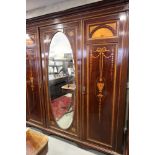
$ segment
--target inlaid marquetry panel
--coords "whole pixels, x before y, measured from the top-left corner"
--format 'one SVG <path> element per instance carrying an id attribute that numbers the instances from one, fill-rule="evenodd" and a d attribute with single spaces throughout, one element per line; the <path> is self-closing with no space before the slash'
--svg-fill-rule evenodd
<path id="1" fill-rule="evenodd" d="M 115 64 L 117 53 L 117 44 L 108 44 L 102 45 L 104 44 L 99 45 L 97 45 L 87 46 L 87 52 L 88 56 L 87 67 L 88 71 L 87 73 L 88 77 L 87 82 L 87 93 L 88 91 L 87 100 L 87 138 L 88 140 L 96 143 L 99 144 L 111 147 L 112 143 L 112 131 L 113 123 L 112 125 L 113 111 L 115 92 L 115 75 L 116 69 Z"/>
<path id="2" fill-rule="evenodd" d="M 117 22 L 112 22 L 104 23 L 100 22 L 102 23 L 98 23 L 91 25 L 92 24 L 88 25 L 88 35 L 90 39 L 101 39 L 112 38 L 117 36 Z"/>

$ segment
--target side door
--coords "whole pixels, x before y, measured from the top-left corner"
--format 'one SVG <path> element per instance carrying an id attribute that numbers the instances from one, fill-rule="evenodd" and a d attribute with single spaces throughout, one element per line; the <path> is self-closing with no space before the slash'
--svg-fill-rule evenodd
<path id="1" fill-rule="evenodd" d="M 26 120 L 29 125 L 42 126 L 43 126 L 44 122 L 44 118 L 43 111 L 44 113 L 43 100 L 42 81 L 41 70 L 41 60 L 39 48 L 38 37 L 38 32 L 36 27 L 27 29 L 26 48 Z"/>

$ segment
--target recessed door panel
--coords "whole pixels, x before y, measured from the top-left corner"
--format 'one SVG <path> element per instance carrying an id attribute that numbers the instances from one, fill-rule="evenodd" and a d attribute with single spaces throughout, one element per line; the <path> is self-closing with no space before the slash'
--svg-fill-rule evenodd
<path id="1" fill-rule="evenodd" d="M 117 44 L 101 44 L 97 45 L 87 46 L 88 57 L 87 72 L 88 76 L 87 83 L 87 93 L 88 91 L 87 100 L 87 111 L 88 109 L 87 116 L 87 125 L 88 129 L 87 132 L 87 136 L 88 140 L 100 144 L 106 145 L 110 147 L 111 147 L 112 143 L 112 137 L 113 127 L 112 120 L 113 116 L 114 100 L 113 101 L 115 94 L 115 82 L 116 64 L 115 59 L 116 61 L 117 53 Z"/>
<path id="2" fill-rule="evenodd" d="M 27 32 L 26 45 L 26 80 L 27 106 L 27 121 L 41 125 L 43 124 L 42 105 L 41 105 L 42 100 L 41 89 L 41 68 L 40 63 L 41 65 L 39 50 L 38 52 L 37 37 L 37 33 L 35 29 L 34 29 Z"/>

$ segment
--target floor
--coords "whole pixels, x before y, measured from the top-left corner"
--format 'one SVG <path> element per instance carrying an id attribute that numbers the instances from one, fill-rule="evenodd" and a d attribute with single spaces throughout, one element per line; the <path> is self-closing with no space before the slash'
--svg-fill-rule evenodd
<path id="1" fill-rule="evenodd" d="M 59 137 L 55 136 L 51 135 L 53 136 L 48 136 L 49 141 L 48 142 L 48 151 L 46 155 L 105 155 L 105 154 L 92 150 L 85 150 L 81 148 L 78 147 L 75 143 L 71 142 Z M 40 132 L 42 132 L 37 129 L 33 128 L 30 129 L 36 130 Z"/>

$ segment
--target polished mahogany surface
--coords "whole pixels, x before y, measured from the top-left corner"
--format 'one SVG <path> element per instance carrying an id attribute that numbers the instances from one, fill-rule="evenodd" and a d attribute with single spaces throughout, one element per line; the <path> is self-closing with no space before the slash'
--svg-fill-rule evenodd
<path id="1" fill-rule="evenodd" d="M 28 37 L 26 41 L 26 98 L 27 102 L 26 106 L 27 112 L 27 121 L 33 122 L 37 124 L 42 126 L 43 124 L 43 117 L 42 98 L 42 87 L 41 82 L 42 80 L 40 66 L 41 68 L 40 54 L 38 49 L 37 34 L 37 29 L 33 28 L 27 31 L 27 35 Z"/>
<path id="2" fill-rule="evenodd" d="M 36 110 L 38 112 L 36 120 L 40 122 L 45 122 L 41 126 L 33 121 L 33 114 L 28 113 L 28 125 L 32 125 L 37 127 L 50 134 L 54 134 L 76 142 L 81 146 L 91 148 L 110 154 L 123 154 L 123 134 L 125 118 L 125 109 L 126 103 L 125 104 L 128 63 L 128 2 L 124 1 L 113 1 L 109 2 L 105 1 L 106 2 L 100 2 L 72 9 L 27 20 L 27 30 L 35 29 L 32 34 L 36 33 L 38 50 L 35 50 L 35 54 L 39 54 L 40 58 L 32 63 L 39 63 L 38 67 L 33 69 L 40 73 L 36 77 L 33 72 L 35 78 L 41 86 L 41 92 L 37 86 L 36 101 L 30 95 L 32 92 L 31 84 L 27 90 L 27 105 L 32 106 L 35 102 L 40 109 Z M 50 44 L 53 37 L 57 32 L 63 32 L 69 40 L 72 49 L 75 66 L 75 79 L 76 83 L 75 104 L 75 111 L 72 124 L 66 129 L 62 129 L 57 123 L 54 116 L 55 114 L 51 108 L 48 73 L 48 65 Z M 51 96 L 57 93 L 53 86 L 51 89 Z M 66 88 L 65 85 L 60 84 L 60 88 Z M 28 81 L 32 75 L 28 72 Z"/>

